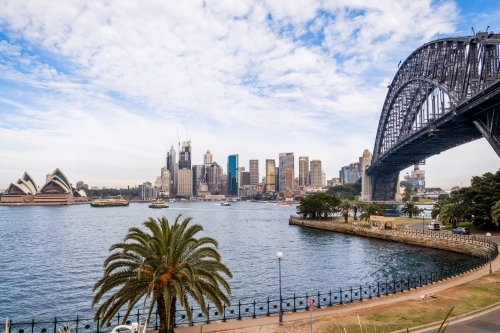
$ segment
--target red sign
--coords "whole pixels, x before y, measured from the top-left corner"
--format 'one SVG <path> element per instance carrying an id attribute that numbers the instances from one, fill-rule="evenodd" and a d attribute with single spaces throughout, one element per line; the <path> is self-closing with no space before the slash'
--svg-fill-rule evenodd
<path id="1" fill-rule="evenodd" d="M 314 306 L 314 299 L 310 299 L 309 302 L 309 306 L 312 307 Z"/>

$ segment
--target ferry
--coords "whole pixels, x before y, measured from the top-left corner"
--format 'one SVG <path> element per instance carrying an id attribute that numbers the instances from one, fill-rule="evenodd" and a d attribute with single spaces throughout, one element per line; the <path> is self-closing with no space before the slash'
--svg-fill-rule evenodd
<path id="1" fill-rule="evenodd" d="M 159 209 L 164 208 L 169 208 L 169 205 L 162 200 L 161 198 L 156 198 L 149 206 L 149 208 L 155 208 Z"/>
<path id="2" fill-rule="evenodd" d="M 228 202 L 221 202 L 220 205 L 223 206 L 230 206 L 232 205 Z"/>
<path id="3" fill-rule="evenodd" d="M 109 198 L 103 199 L 102 197 L 90 203 L 91 207 L 114 207 L 125 206 L 129 206 L 129 202 L 126 200 L 120 195 L 114 198 Z"/>

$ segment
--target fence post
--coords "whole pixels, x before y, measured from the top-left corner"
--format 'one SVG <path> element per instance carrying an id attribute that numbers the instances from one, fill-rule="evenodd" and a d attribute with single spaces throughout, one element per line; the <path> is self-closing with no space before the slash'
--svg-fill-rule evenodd
<path id="1" fill-rule="evenodd" d="M 221 321 L 226 322 L 226 305 L 224 302 L 223 309 L 223 320 Z"/>
<path id="2" fill-rule="evenodd" d="M 207 307 L 207 318 L 206 323 L 209 324 L 210 324 L 210 306 L 208 302 Z M 142 332 L 137 332 L 140 333 Z"/>
<path id="3" fill-rule="evenodd" d="M 256 303 L 254 298 L 253 307 L 253 314 L 252 318 L 256 318 Z"/>
<path id="4" fill-rule="evenodd" d="M 241 320 L 241 302 L 239 299 L 238 310 L 238 318 L 236 319 Z"/>
<path id="5" fill-rule="evenodd" d="M 360 298 L 359 298 L 361 302 L 362 300 L 362 287 L 360 284 Z"/>
<path id="6" fill-rule="evenodd" d="M 54 322 L 54 333 L 57 333 L 57 317 L 55 317 Z"/>
<path id="7" fill-rule="evenodd" d="M 329 306 L 332 306 L 332 292 L 330 289 L 329 294 Z"/>
<path id="8" fill-rule="evenodd" d="M 340 305 L 344 304 L 343 303 L 342 298 L 342 290 L 343 289 L 339 288 L 340 301 Z"/>
<path id="9" fill-rule="evenodd" d="M 371 299 L 371 286 L 369 282 L 368 286 L 369 290 L 369 299 Z"/>
<path id="10" fill-rule="evenodd" d="M 138 308 L 137 313 L 137 324 L 138 322 L 140 326 L 140 313 Z"/>
<path id="11" fill-rule="evenodd" d="M 157 331 L 158 327 L 158 312 L 155 312 L 155 328 Z"/>
<path id="12" fill-rule="evenodd" d="M 296 297 L 294 293 L 293 300 L 293 312 L 296 312 Z"/>
<path id="13" fill-rule="evenodd" d="M 32 322 L 31 333 L 35 332 L 34 331 L 34 328 L 35 322 L 33 317 Z M 8 333 L 10 333 L 10 329 L 9 332 L 5 332 Z M 11 327 L 11 326 L 12 325 L 8 326 Z"/>
<path id="14" fill-rule="evenodd" d="M 76 333 L 78 333 L 78 327 L 79 321 L 79 317 L 77 314 L 76 325 Z"/>
<path id="15" fill-rule="evenodd" d="M 100 318 L 98 318 L 97 323 L 97 333 L 99 333 L 100 327 Z"/>
<path id="16" fill-rule="evenodd" d="M 267 316 L 270 316 L 270 300 L 268 296 L 267 305 Z"/>
<path id="17" fill-rule="evenodd" d="M 385 295 L 388 295 L 388 285 L 387 280 L 386 278 L 385 289 Z"/>
<path id="18" fill-rule="evenodd" d="M 352 285 L 350 288 L 350 301 L 352 304 L 353 300 L 352 294 L 353 295 L 352 293 L 354 291 L 352 289 Z"/>
<path id="19" fill-rule="evenodd" d="M 380 288 L 379 281 L 377 281 L 377 293 L 378 295 L 376 296 L 380 297 Z"/>
<path id="20" fill-rule="evenodd" d="M 120 315 L 118 312 L 117 317 L 117 326 L 120 325 Z"/>
<path id="21" fill-rule="evenodd" d="M 194 320 L 191 320 L 189 324 L 189 326 L 194 326 Z M 193 313 L 193 306 L 191 306 L 191 313 Z M 175 326 L 175 314 L 174 316 L 174 328 Z"/>

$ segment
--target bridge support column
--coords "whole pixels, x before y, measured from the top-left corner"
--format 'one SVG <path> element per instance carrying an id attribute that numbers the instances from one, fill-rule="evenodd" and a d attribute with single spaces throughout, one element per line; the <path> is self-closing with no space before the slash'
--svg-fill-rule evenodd
<path id="1" fill-rule="evenodd" d="M 362 187 L 361 196 L 360 200 L 363 202 L 368 202 L 372 200 L 371 179 L 369 178 L 371 177 L 366 174 L 366 169 L 371 165 L 372 155 L 368 149 L 365 149 L 363 153 L 361 169 L 362 170 L 361 181 Z"/>
<path id="2" fill-rule="evenodd" d="M 397 194 L 399 186 L 399 171 L 395 172 L 389 173 L 378 173 L 370 176 L 371 180 L 372 196 L 372 201 L 397 201 L 397 199 L 401 200 L 401 196 L 400 192 L 398 197 Z"/>

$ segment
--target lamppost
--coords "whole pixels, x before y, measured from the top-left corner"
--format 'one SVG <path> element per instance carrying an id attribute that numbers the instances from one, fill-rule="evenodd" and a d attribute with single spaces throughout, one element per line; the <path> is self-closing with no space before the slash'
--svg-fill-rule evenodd
<path id="1" fill-rule="evenodd" d="M 474 216 L 472 213 L 471 218 L 473 232 L 474 234 Z"/>
<path id="2" fill-rule="evenodd" d="M 282 309 L 282 302 L 281 283 L 281 260 L 283 257 L 283 253 L 280 251 L 276 253 L 276 257 L 278 258 L 279 266 L 279 290 L 280 294 L 279 298 L 280 302 L 279 311 L 279 324 L 282 325 L 283 321 L 282 314 L 283 316 Z"/>
<path id="3" fill-rule="evenodd" d="M 424 232 L 425 231 L 424 228 L 425 221 L 425 217 L 423 214 L 422 219 L 423 219 L 422 222 L 422 231 Z"/>
<path id="4" fill-rule="evenodd" d="M 489 258 L 490 265 L 490 269 L 489 271 L 490 275 L 492 275 L 492 271 L 491 256 L 491 249 L 488 254 Z M 487 236 L 489 242 L 491 236 L 491 235 L 492 234 L 488 232 L 487 234 L 486 232 L 486 238 Z"/>

